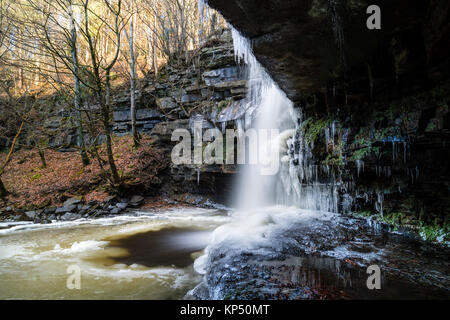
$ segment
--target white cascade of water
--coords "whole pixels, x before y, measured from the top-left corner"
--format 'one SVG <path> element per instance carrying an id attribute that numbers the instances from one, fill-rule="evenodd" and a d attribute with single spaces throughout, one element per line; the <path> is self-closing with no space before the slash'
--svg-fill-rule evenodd
<path id="1" fill-rule="evenodd" d="M 271 143 L 279 143 L 280 151 L 285 153 L 279 156 L 287 155 L 287 140 L 292 137 L 295 126 L 293 104 L 278 87 L 257 61 L 252 51 L 250 42 L 245 38 L 236 30 L 232 29 L 233 42 L 235 55 L 239 64 L 242 60 L 247 65 L 248 69 L 248 93 L 245 99 L 246 110 L 245 121 L 244 125 L 245 129 L 256 129 L 260 139 L 260 130 L 278 129 L 281 134 L 278 137 L 277 142 L 271 140 Z M 243 209 L 253 209 L 265 207 L 275 203 L 277 199 L 277 191 L 275 187 L 276 180 L 276 176 L 270 175 L 262 175 L 261 172 L 262 163 L 267 163 L 275 159 L 261 159 L 271 155 L 259 152 L 258 164 L 254 165 L 246 165 L 242 172 L 236 194 L 237 207 Z M 260 148 L 271 147 L 259 145 Z M 247 121 L 254 118 L 254 121 Z"/>
<path id="2" fill-rule="evenodd" d="M 235 196 L 237 207 L 246 210 L 253 210 L 278 204 L 298 207 L 304 209 L 337 212 L 337 187 L 318 183 L 318 166 L 312 164 L 311 146 L 306 143 L 302 131 L 298 129 L 302 122 L 301 110 L 295 109 L 292 102 L 271 78 L 253 55 L 251 43 L 236 30 L 232 29 L 233 42 L 235 55 L 238 62 L 244 61 L 249 70 L 248 93 L 245 102 L 247 106 L 245 118 L 245 129 L 251 127 L 256 130 L 269 129 L 278 129 L 280 133 L 277 138 L 271 141 L 272 144 L 277 144 L 279 149 L 279 171 L 276 175 L 266 176 L 261 174 L 262 163 L 267 163 L 268 159 L 261 159 L 261 152 L 258 165 L 246 165 L 242 172 Z M 255 119 L 249 124 L 247 119 Z"/>

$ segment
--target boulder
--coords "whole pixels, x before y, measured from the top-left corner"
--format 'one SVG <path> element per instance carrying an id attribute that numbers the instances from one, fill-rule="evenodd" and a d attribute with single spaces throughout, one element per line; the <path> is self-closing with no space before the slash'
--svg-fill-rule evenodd
<path id="1" fill-rule="evenodd" d="M 70 205 L 68 206 L 60 207 L 56 209 L 55 213 L 57 214 L 61 214 L 71 212 L 75 210 L 77 206 L 75 205 Z"/>
<path id="2" fill-rule="evenodd" d="M 55 213 L 56 209 L 55 207 L 48 207 L 44 209 L 44 214 L 51 214 Z"/>
<path id="3" fill-rule="evenodd" d="M 27 211 L 29 212 L 25 212 L 25 214 L 28 218 L 33 219 L 37 216 L 37 212 L 35 211 Z"/>
<path id="4" fill-rule="evenodd" d="M 71 198 L 67 200 L 66 200 L 63 205 L 64 207 L 68 207 L 72 205 L 77 205 L 81 203 L 82 201 L 78 198 Z"/>
<path id="5" fill-rule="evenodd" d="M 80 219 L 81 217 L 81 215 L 79 214 L 68 212 L 64 214 L 61 218 L 61 220 L 68 221 L 77 220 L 75 219 Z"/>
<path id="6" fill-rule="evenodd" d="M 110 211 L 111 214 L 118 214 L 123 210 L 120 208 L 116 207 L 111 210 Z"/>
<path id="7" fill-rule="evenodd" d="M 143 202 L 144 200 L 145 199 L 141 196 L 136 195 L 132 197 L 129 203 L 129 206 L 132 207 L 136 208 L 140 206 Z"/>
<path id="8" fill-rule="evenodd" d="M 127 208 L 128 207 L 128 203 L 124 202 L 120 202 L 122 203 L 117 203 L 116 206 L 117 207 L 122 209 L 123 210 Z"/>
<path id="9" fill-rule="evenodd" d="M 87 210 L 91 209 L 91 205 L 87 204 L 88 205 L 84 205 L 79 209 L 82 210 L 89 211 Z"/>

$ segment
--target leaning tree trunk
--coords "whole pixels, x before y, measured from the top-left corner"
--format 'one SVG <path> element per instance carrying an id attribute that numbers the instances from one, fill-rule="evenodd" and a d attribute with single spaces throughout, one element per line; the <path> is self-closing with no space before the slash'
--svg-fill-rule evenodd
<path id="1" fill-rule="evenodd" d="M 22 130 L 24 123 L 25 122 L 22 122 L 13 140 L 9 151 L 4 162 L 0 167 L 0 197 L 5 197 L 8 193 L 1 179 L 1 175 L 3 174 L 6 167 L 11 160 L 12 156 L 13 152 L 14 154 L 15 145 Z"/>

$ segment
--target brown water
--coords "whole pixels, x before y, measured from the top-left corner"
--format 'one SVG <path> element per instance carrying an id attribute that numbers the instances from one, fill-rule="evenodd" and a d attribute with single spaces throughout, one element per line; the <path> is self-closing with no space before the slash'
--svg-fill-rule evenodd
<path id="1" fill-rule="evenodd" d="M 190 290 L 207 285 L 206 290 L 194 290 L 194 297 L 208 299 L 234 298 L 239 299 L 341 299 L 448 299 L 450 283 L 448 249 L 436 247 L 391 233 L 378 232 L 363 221 L 328 213 L 313 212 L 284 207 L 274 207 L 269 210 L 252 214 L 245 212 L 232 218 L 219 210 L 191 209 L 176 209 L 156 214 L 147 213 L 92 220 L 53 223 L 48 225 L 20 224 L 15 226 L 0 224 L 0 299 L 183 299 Z M 368 290 L 366 267 L 374 264 L 379 265 L 382 270 L 381 291 Z M 67 283 L 70 276 L 67 269 L 74 266 L 80 270 L 80 289 L 69 289 Z"/>
<path id="2" fill-rule="evenodd" d="M 171 227 L 164 229 L 136 234 L 131 236 L 112 241 L 110 245 L 112 247 L 124 249 L 129 253 L 125 256 L 114 258 L 117 263 L 122 263 L 128 265 L 138 264 L 148 267 L 159 267 L 164 266 L 168 267 L 185 268 L 191 265 L 194 261 L 195 253 L 201 251 L 208 245 L 212 231 L 210 230 L 202 230 L 190 228 L 179 228 Z"/>
<path id="3" fill-rule="evenodd" d="M 193 209 L 179 209 L 152 215 L 125 216 L 87 221 L 59 222 L 46 225 L 20 225 L 0 230 L 0 299 L 182 299 L 188 291 L 201 281 L 200 276 L 193 271 L 192 263 L 207 244 L 209 233 L 219 225 L 227 221 L 228 217 L 217 210 Z M 67 271 L 69 266 L 78 266 L 81 272 L 80 289 L 68 289 L 67 282 L 70 275 Z"/>

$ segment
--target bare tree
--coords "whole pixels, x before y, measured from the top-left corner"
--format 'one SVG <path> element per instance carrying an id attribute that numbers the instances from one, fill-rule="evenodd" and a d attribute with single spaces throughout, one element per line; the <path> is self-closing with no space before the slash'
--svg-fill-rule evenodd
<path id="1" fill-rule="evenodd" d="M 101 110 L 101 120 L 103 125 L 103 129 L 106 137 L 106 148 L 108 161 L 110 168 L 112 183 L 116 184 L 119 183 L 120 179 L 114 159 L 112 148 L 112 141 L 110 124 L 111 100 L 111 71 L 118 59 L 120 53 L 121 33 L 123 26 L 121 23 L 121 17 L 122 1 L 118 0 L 117 5 L 114 7 L 109 0 L 104 0 L 109 11 L 114 17 L 113 25 L 109 26 L 115 37 L 115 48 L 113 58 L 103 66 L 100 65 L 101 58 L 98 53 L 94 44 L 94 38 L 90 30 L 90 16 L 91 12 L 89 8 L 89 0 L 84 0 L 83 4 L 84 20 L 84 27 L 83 34 L 88 43 L 89 51 L 91 59 L 91 65 L 94 91 Z M 101 74 L 101 68 L 105 73 L 104 79 Z"/>
<path id="2" fill-rule="evenodd" d="M 140 137 L 137 130 L 136 123 L 136 99 L 135 95 L 136 87 L 136 62 L 134 38 L 134 27 L 135 23 L 134 0 L 130 0 L 129 9 L 131 14 L 130 25 L 130 29 L 129 34 L 125 31 L 128 39 L 130 54 L 129 64 L 130 70 L 130 106 L 131 120 L 132 134 L 134 142 L 135 147 L 138 147 L 140 143 Z"/>
<path id="3" fill-rule="evenodd" d="M 74 105 L 77 118 L 78 126 L 78 144 L 80 148 L 80 153 L 83 165 L 85 166 L 89 164 L 89 159 L 86 153 L 86 151 L 81 110 L 81 104 L 80 79 L 78 58 L 77 47 L 77 32 L 75 23 L 75 19 L 73 11 L 73 5 L 72 0 L 68 0 L 68 9 L 70 24 L 71 41 L 70 42 L 71 55 L 73 68 L 72 68 L 75 87 L 74 98 Z"/>

